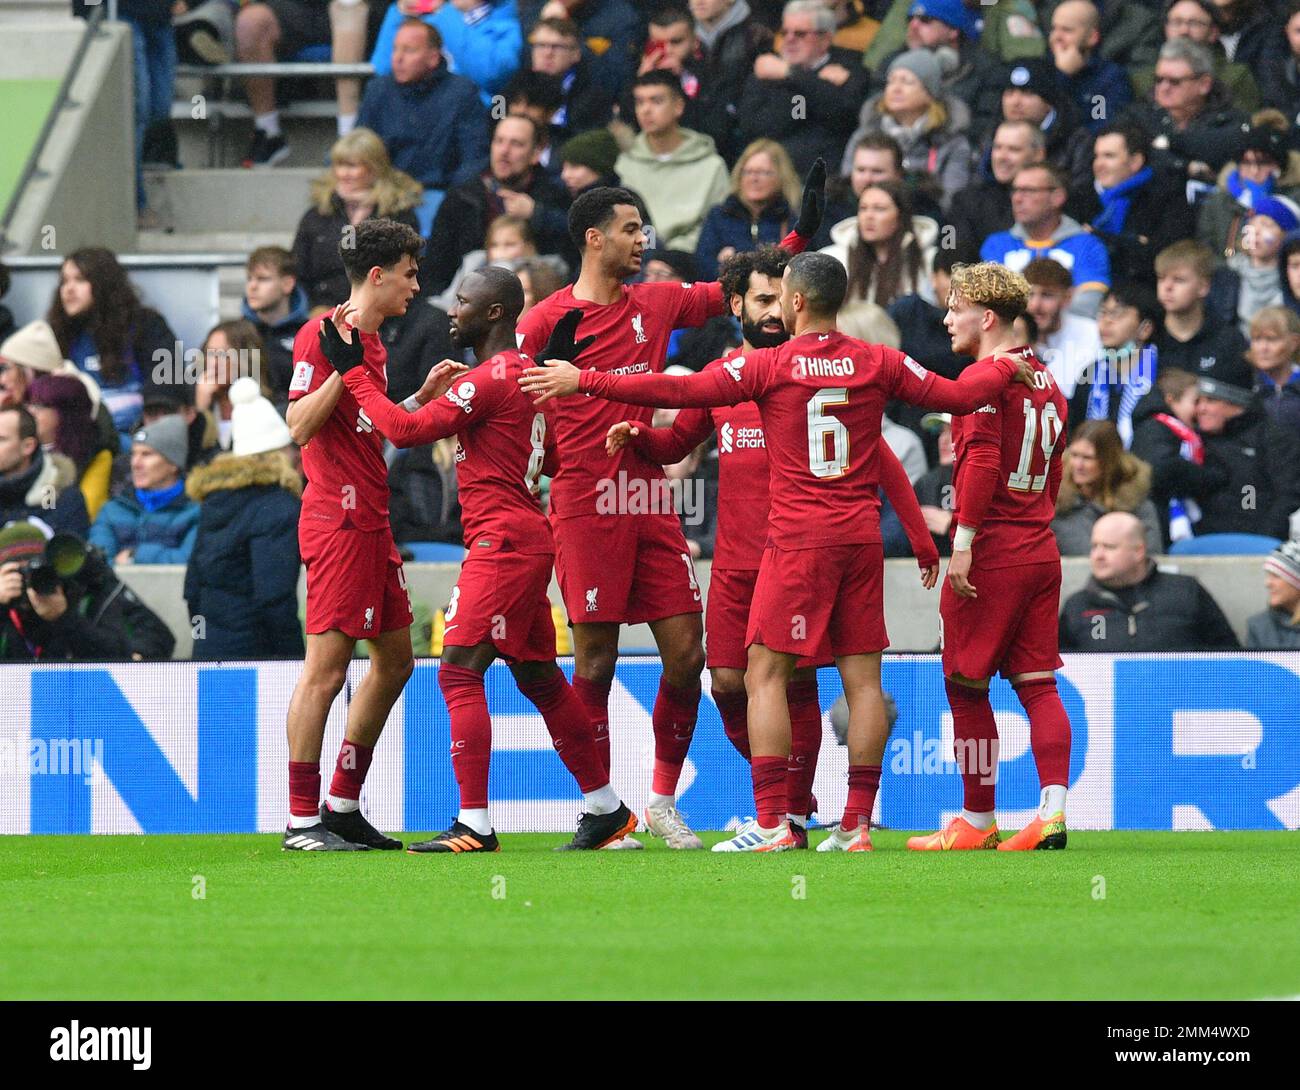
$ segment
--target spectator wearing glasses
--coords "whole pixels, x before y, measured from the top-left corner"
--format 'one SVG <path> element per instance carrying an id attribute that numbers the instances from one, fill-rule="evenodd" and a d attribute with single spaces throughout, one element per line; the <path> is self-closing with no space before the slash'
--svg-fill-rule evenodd
<path id="1" fill-rule="evenodd" d="M 736 253 L 751 251 L 762 245 L 776 245 L 788 232 L 796 216 L 801 190 L 800 181 L 786 151 L 775 141 L 763 139 L 753 143 L 742 152 L 731 172 L 731 193 L 719 204 L 710 209 L 702 227 L 696 249 L 696 263 L 699 277 L 705 281 L 716 279 L 720 265 Z"/>
<path id="2" fill-rule="evenodd" d="M 1260 87 L 1249 66 L 1229 60 L 1222 43 L 1220 15 L 1213 0 L 1167 0 L 1164 7 L 1163 24 L 1165 40 L 1185 39 L 1204 46 L 1213 58 L 1212 72 L 1215 79 L 1224 86 L 1233 104 L 1241 110 L 1251 112 L 1259 108 L 1262 102 Z M 1153 65 L 1137 69 L 1132 76 L 1134 91 L 1140 97 L 1148 95 L 1154 86 L 1155 73 Z"/>
<path id="3" fill-rule="evenodd" d="M 1205 46 L 1180 38 L 1165 42 L 1157 60 L 1152 94 L 1134 102 L 1119 120 L 1131 120 L 1153 135 L 1153 146 L 1177 174 L 1205 181 L 1213 181 L 1218 170 L 1239 155 L 1249 124 L 1246 114 L 1236 107 L 1226 89 L 1213 78 L 1213 57 Z"/>
<path id="4" fill-rule="evenodd" d="M 644 19 L 629 0 L 519 0 L 520 23 L 524 28 L 534 27 L 540 20 L 550 18 L 568 19 L 577 25 L 583 48 L 595 84 L 617 90 L 629 85 L 636 75 L 635 45 L 644 37 Z"/>
<path id="5" fill-rule="evenodd" d="M 591 63 L 584 57 L 579 28 L 571 19 L 548 17 L 540 20 L 532 29 L 528 37 L 529 71 L 551 77 L 559 82 L 561 90 L 561 105 L 547 121 L 559 138 L 605 125 L 611 119 L 616 88 L 596 78 Z"/>

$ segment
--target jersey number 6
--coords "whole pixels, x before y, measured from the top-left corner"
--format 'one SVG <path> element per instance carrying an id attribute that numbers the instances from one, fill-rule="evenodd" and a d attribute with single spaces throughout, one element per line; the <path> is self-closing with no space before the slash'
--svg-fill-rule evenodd
<path id="1" fill-rule="evenodd" d="M 817 391 L 807 404 L 809 463 L 811 473 L 817 478 L 834 478 L 842 476 L 847 471 L 849 460 L 850 436 L 846 427 L 839 419 L 824 412 L 827 408 L 848 404 L 847 388 L 825 388 Z M 828 436 L 830 451 L 828 455 Z"/>

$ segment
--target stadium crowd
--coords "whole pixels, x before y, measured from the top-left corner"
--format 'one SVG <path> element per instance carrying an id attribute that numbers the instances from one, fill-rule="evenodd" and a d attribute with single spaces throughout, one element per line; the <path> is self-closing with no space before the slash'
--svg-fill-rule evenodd
<path id="1" fill-rule="evenodd" d="M 338 139 L 287 248 L 261 247 L 248 256 L 243 318 L 215 325 L 195 366 L 154 367 L 177 340 L 160 313 L 144 305 L 113 253 L 92 247 L 67 255 L 45 317 L 5 333 L 0 349 L 0 519 L 83 536 L 112 564 L 189 563 L 184 596 L 207 630 L 195 633 L 195 656 L 301 656 L 296 521 L 302 482 L 299 452 L 285 421 L 297 329 L 349 295 L 338 246 L 349 229 L 376 216 L 404 222 L 425 237 L 418 302 L 382 326 L 391 399 L 412 395 L 434 363 L 453 354 L 446 316 L 466 275 L 489 264 L 513 269 L 525 286 L 525 311 L 576 277 L 578 256 L 565 223 L 570 202 L 596 186 L 624 185 L 640 199 L 650 241 L 644 280 L 712 280 L 728 256 L 782 239 L 799 214 L 799 178 L 817 157 L 839 166 L 816 247 L 840 260 L 850 279 L 842 329 L 901 349 L 949 378 L 971 361 L 953 355 L 942 322 L 954 263 L 993 259 L 1024 273 L 1032 288 L 1023 330 L 1069 400 L 1068 446 L 1054 529 L 1062 555 L 1089 555 L 1093 578 L 1061 611 L 1062 646 L 1084 651 L 1236 647 L 1220 608 L 1190 577 L 1159 573 L 1152 558 L 1194 537 L 1252 534 L 1278 543 L 1266 564 L 1269 608 L 1249 625 L 1252 647 L 1300 647 L 1300 546 L 1300 483 L 1300 0 L 1171 0 L 964 3 L 960 0 L 666 0 L 467 0 L 195 2 L 120 0 L 134 39 L 139 159 L 176 162 L 167 119 L 177 56 L 199 62 L 369 59 L 377 72 L 363 87 L 338 80 Z M 460 541 L 454 440 L 396 452 L 390 461 L 391 517 L 397 542 Z M 952 451 L 945 417 L 890 405 L 883 434 L 911 478 L 937 546 L 949 545 Z M 270 169 L 289 155 L 272 78 L 244 81 L 256 128 L 245 166 Z M 727 316 L 672 334 L 666 364 L 693 372 L 741 342 L 740 322 Z M 51 623 L 19 576 L 33 543 L 22 534 L 0 550 L 0 596 Z M 712 439 L 672 470 L 713 494 L 719 459 Z M 889 556 L 912 552 L 887 500 L 881 519 Z M 693 553 L 710 556 L 712 512 L 686 528 Z M 33 658 L 42 641 L 6 635 L 0 656 Z M 1116 614 L 1101 636 L 1091 618 Z"/>

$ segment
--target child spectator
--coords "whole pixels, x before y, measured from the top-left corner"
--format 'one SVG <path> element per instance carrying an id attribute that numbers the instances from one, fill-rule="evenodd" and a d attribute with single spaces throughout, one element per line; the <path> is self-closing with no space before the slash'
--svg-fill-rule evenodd
<path id="1" fill-rule="evenodd" d="M 1213 254 L 1206 246 L 1193 240 L 1184 240 L 1167 247 L 1156 256 L 1157 297 L 1164 310 L 1164 320 L 1152 340 L 1157 349 L 1159 371 L 1172 368 L 1242 386 L 1249 386 L 1252 380 L 1245 358 L 1247 343 L 1234 322 L 1217 322 L 1207 314 L 1205 306 L 1214 270 Z"/>
<path id="2" fill-rule="evenodd" d="M 1246 648 L 1254 650 L 1300 650 L 1300 542 L 1286 541 L 1265 559 L 1264 566 L 1268 609 L 1247 619 Z"/>
<path id="3" fill-rule="evenodd" d="M 183 471 L 188 457 L 188 438 L 185 420 L 179 415 L 168 415 L 146 426 L 134 434 L 131 456 L 131 487 L 107 502 L 90 528 L 89 543 L 100 548 L 112 564 L 172 564 L 188 562 L 198 530 L 199 506 L 185 496 Z"/>
<path id="4" fill-rule="evenodd" d="M 250 253 L 246 268 L 246 289 L 242 307 L 243 317 L 253 325 L 263 344 L 262 369 L 273 404 L 287 406 L 288 390 L 294 367 L 292 347 L 295 334 L 308 318 L 308 301 L 306 292 L 298 282 L 293 253 L 279 246 L 265 246 Z"/>
<path id="5" fill-rule="evenodd" d="M 203 622 L 195 629 L 194 659 L 251 659 L 303 657 L 304 643 L 298 616 L 297 587 L 301 565 L 297 537 L 302 481 L 284 451 L 293 445 L 287 425 L 251 377 L 242 377 L 230 386 L 232 451 L 193 471 L 186 484 L 186 493 L 200 506 L 197 533 L 187 569 L 184 594 L 191 616 Z"/>
<path id="6" fill-rule="evenodd" d="M 1266 409 L 1274 421 L 1300 434 L 1300 362 L 1300 315 L 1284 306 L 1264 307 L 1250 321 L 1250 361 L 1255 371 L 1255 389 L 1262 399 Z"/>
<path id="7" fill-rule="evenodd" d="M 1161 519 L 1165 540 L 1170 543 L 1193 536 L 1195 525 L 1202 517 L 1197 500 L 1226 485 L 1226 476 L 1219 467 L 1206 465 L 1202 439 L 1195 428 L 1199 386 L 1196 376 L 1181 370 L 1171 369 L 1162 372 L 1156 380 L 1157 397 L 1144 399 L 1135 411 L 1132 453 L 1149 464 L 1152 470 L 1151 497 Z"/>
<path id="8" fill-rule="evenodd" d="M 1052 526 L 1062 556 L 1085 556 L 1091 548 L 1091 535 L 1094 524 L 1105 514 L 1121 510 L 1136 515 L 1145 529 L 1147 551 L 1154 554 L 1162 550 L 1162 537 L 1159 518 L 1150 498 L 1151 469 L 1148 465 L 1124 449 L 1117 430 L 1108 420 L 1086 421 L 1077 428 L 1065 453 L 1062 479 Z"/>
<path id="9" fill-rule="evenodd" d="M 1287 198 L 1280 196 L 1269 196 L 1256 201 L 1252 214 L 1241 229 L 1241 249 L 1227 259 L 1227 266 L 1237 274 L 1239 282 L 1235 313 L 1241 333 L 1248 336 L 1251 318 L 1262 308 L 1281 305 L 1283 301 L 1279 260 L 1284 235 L 1300 227 L 1300 208 Z"/>
<path id="10" fill-rule="evenodd" d="M 1115 424 L 1126 449 L 1131 449 L 1133 434 L 1133 415 L 1142 398 L 1152 391 L 1156 370 L 1155 352 L 1149 343 L 1161 320 L 1160 308 L 1153 290 L 1144 284 L 1131 282 L 1112 287 L 1108 292 L 1098 313 L 1097 327 L 1101 351 L 1079 380 L 1069 402 L 1068 427 L 1072 429 L 1084 420 L 1109 420 Z"/>

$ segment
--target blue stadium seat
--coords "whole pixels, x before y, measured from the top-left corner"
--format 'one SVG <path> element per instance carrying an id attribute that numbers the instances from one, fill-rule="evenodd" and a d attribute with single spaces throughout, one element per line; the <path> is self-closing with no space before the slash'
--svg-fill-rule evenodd
<path id="1" fill-rule="evenodd" d="M 307 46 L 292 57 L 292 61 L 298 63 L 329 63 L 332 59 L 332 47 L 330 43 L 322 43 L 315 45 Z"/>
<path id="2" fill-rule="evenodd" d="M 440 542 L 404 542 L 404 547 L 410 550 L 416 562 L 425 562 L 429 563 L 438 562 L 445 563 L 450 562 L 459 563 L 463 561 L 465 552 L 463 546 L 459 544 Z"/>
<path id="3" fill-rule="evenodd" d="M 1173 544 L 1169 550 L 1169 555 L 1260 555 L 1270 553 L 1281 544 L 1280 540 L 1261 535 L 1238 533 L 1219 533 L 1184 539 Z"/>

